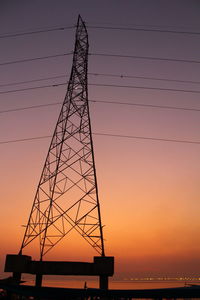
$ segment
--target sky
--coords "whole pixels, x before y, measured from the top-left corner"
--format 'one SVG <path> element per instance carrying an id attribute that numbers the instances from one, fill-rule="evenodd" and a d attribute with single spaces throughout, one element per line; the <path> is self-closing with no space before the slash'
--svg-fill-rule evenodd
<path id="1" fill-rule="evenodd" d="M 75 27 L 79 13 L 86 23 L 89 37 L 89 99 L 103 102 L 90 102 L 90 110 L 93 133 L 104 133 L 122 136 L 118 137 L 94 135 L 95 160 L 97 173 L 102 221 L 104 229 L 106 255 L 115 257 L 115 278 L 139 276 L 150 276 L 199 275 L 200 265 L 199 221 L 200 201 L 199 179 L 200 169 L 200 106 L 199 102 L 200 80 L 200 38 L 199 1 L 176 0 L 172 1 L 162 0 L 108 0 L 95 1 L 85 0 L 34 0 L 0 0 L 0 45 L 1 49 L 0 64 L 0 167 L 1 189 L 0 230 L 1 247 L 0 252 L 0 267 L 3 272 L 5 255 L 9 253 L 18 253 L 27 221 L 50 141 L 48 138 L 12 143 L 2 143 L 7 141 L 52 135 L 66 90 L 66 86 L 35 89 L 8 93 L 8 91 L 65 82 L 71 70 L 72 55 L 48 59 L 16 63 L 17 60 L 67 53 L 73 51 L 75 36 Z M 92 248 L 73 232 L 50 253 L 47 259 L 54 260 L 74 260 L 91 261 L 96 254 Z M 35 34 L 5 37 L 22 32 L 30 32 L 43 29 L 58 28 L 63 26 L 72 28 Z M 67 77 L 16 85 L 9 84 L 62 75 Z M 47 104 L 59 102 L 60 104 L 16 111 L 15 109 Z M 103 56 L 93 55 L 98 53 L 123 55 L 130 57 Z M 33 248 L 27 253 L 38 259 Z M 151 57 L 156 59 L 133 58 L 133 56 Z M 158 60 L 158 58 L 169 58 L 177 61 Z M 113 86 L 96 86 L 92 84 L 115 85 Z M 163 108 L 161 106 L 175 107 L 177 109 Z M 176 142 L 181 140 L 199 143 Z M 165 139 L 156 140 L 144 138 Z M 91 28 L 96 26 L 105 28 Z"/>

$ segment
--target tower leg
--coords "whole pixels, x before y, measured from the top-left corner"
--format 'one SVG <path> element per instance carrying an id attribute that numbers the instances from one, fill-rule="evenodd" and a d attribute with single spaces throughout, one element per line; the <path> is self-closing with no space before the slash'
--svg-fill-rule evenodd
<path id="1" fill-rule="evenodd" d="M 41 287 L 42 285 L 42 276 L 44 275 L 40 274 L 36 274 L 35 282 L 35 286 L 37 287 Z"/>
<path id="2" fill-rule="evenodd" d="M 107 290 L 108 288 L 108 276 L 104 275 L 100 275 L 102 276 L 99 276 L 99 285 L 100 289 L 104 289 Z"/>

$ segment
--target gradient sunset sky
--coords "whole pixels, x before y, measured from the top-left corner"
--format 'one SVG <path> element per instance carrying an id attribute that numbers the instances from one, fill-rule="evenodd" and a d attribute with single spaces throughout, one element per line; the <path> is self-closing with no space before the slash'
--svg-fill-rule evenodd
<path id="1" fill-rule="evenodd" d="M 24 232 L 24 226 L 27 222 L 36 189 L 50 141 L 50 138 L 12 143 L 2 143 L 7 141 L 52 135 L 61 104 L 10 112 L 4 111 L 64 101 L 66 86 L 55 87 L 8 93 L 2 92 L 65 82 L 71 70 L 72 55 L 21 63 L 5 64 L 7 62 L 37 57 L 54 55 L 74 51 L 75 28 L 28 35 L 5 37 L 6 35 L 65 26 L 75 27 L 79 13 L 88 27 L 90 54 L 100 53 L 184 60 L 183 62 L 89 55 L 89 80 L 89 99 L 103 102 L 90 102 L 92 129 L 93 133 L 103 133 L 116 135 L 199 142 L 195 144 L 134 138 L 93 135 L 102 219 L 105 239 L 106 255 L 116 256 L 116 277 L 163 275 L 200 275 L 200 218 L 200 55 L 200 2 L 193 0 L 123 0 L 81 0 L 0 0 L 0 7 L 0 129 L 0 168 L 1 188 L 0 231 L 0 264 L 2 272 L 6 253 L 18 253 Z M 96 254 L 92 248 L 76 234 L 72 233 L 50 253 L 47 259 L 56 260 L 76 260 L 91 261 Z M 169 109 L 155 107 L 104 103 L 103 101 L 188 108 L 197 110 Z M 65 78 L 13 85 L 8 84 L 38 79 L 66 74 Z M 35 249 L 27 249 L 27 253 L 38 259 Z M 161 89 L 125 88 L 119 86 L 148 87 Z M 115 85 L 115 87 L 96 86 L 91 84 Z M 111 77 L 104 74 L 123 75 L 122 77 Z M 132 30 L 133 29 L 153 29 L 158 31 Z M 123 76 L 135 76 L 144 78 L 128 78 Z M 127 29 L 108 29 L 107 27 L 122 28 Z M 91 26 L 106 27 L 97 29 Z M 152 78 L 169 80 L 156 80 Z"/>

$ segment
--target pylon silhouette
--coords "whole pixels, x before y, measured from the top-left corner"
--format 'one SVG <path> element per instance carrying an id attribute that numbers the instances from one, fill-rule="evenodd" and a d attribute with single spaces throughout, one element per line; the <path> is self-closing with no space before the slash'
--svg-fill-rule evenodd
<path id="1" fill-rule="evenodd" d="M 37 238 L 39 239 L 40 249 L 40 259 L 67 235 L 70 231 L 75 230 L 102 256 L 104 256 L 104 244 L 100 211 L 94 156 L 92 136 L 88 100 L 87 76 L 88 62 L 88 36 L 85 24 L 79 15 L 77 24 L 75 46 L 71 74 L 68 85 L 67 91 L 49 148 L 47 156 L 38 186 L 20 250 L 21 255 L 24 248 Z"/>

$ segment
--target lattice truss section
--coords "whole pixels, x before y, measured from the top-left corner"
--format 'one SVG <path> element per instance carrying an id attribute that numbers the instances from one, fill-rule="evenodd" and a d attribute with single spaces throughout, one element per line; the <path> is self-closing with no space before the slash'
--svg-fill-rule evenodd
<path id="1" fill-rule="evenodd" d="M 104 255 L 103 239 L 95 169 L 89 110 L 88 104 L 87 81 L 88 38 L 86 28 L 80 16 L 79 15 L 76 33 L 76 38 L 72 69 L 67 91 L 64 101 L 56 126 L 42 173 L 37 190 L 22 244 L 20 251 L 38 237 L 40 242 L 40 256 L 41 258 L 72 230 L 76 230 L 99 254 Z"/>

